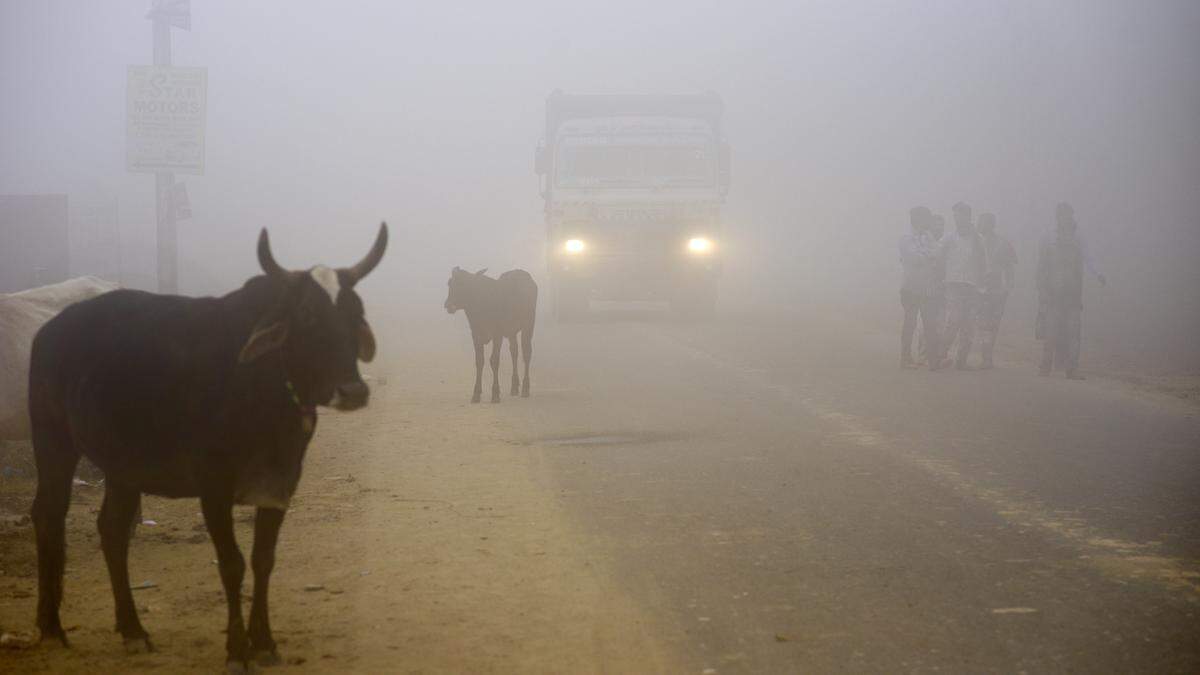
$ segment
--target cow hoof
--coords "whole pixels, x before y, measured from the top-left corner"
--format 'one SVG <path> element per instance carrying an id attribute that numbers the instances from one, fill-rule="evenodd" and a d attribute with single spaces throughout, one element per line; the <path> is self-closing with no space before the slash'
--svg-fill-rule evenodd
<path id="1" fill-rule="evenodd" d="M 513 388 L 510 392 L 510 396 L 516 397 L 516 396 L 520 395 L 520 390 L 516 388 Z"/>
<path id="2" fill-rule="evenodd" d="M 501 397 L 497 394 L 493 394 L 492 398 L 491 399 L 491 403 L 500 403 L 501 401 Z"/>
<path id="3" fill-rule="evenodd" d="M 481 399 L 481 395 L 480 394 L 476 394 L 471 398 L 471 403 L 480 403 Z"/>
<path id="4" fill-rule="evenodd" d="M 254 653 L 252 659 L 257 665 L 265 667 L 280 665 L 283 661 L 275 650 L 259 650 Z"/>
<path id="5" fill-rule="evenodd" d="M 523 398 L 529 398 L 530 394 L 529 390 L 523 390 L 521 394 L 522 399 Z"/>
<path id="6" fill-rule="evenodd" d="M 226 671 L 227 675 L 249 675 L 258 672 L 258 669 L 253 662 L 245 662 L 234 660 L 226 661 Z"/>
<path id="7" fill-rule="evenodd" d="M 154 651 L 153 647 L 148 637 L 137 637 L 133 638 L 126 638 L 123 640 L 124 648 L 126 654 L 138 654 L 149 653 Z"/>
<path id="8" fill-rule="evenodd" d="M 56 632 L 43 632 L 39 640 L 41 645 L 54 649 L 60 648 L 67 649 L 71 647 L 64 631 L 60 631 Z"/>

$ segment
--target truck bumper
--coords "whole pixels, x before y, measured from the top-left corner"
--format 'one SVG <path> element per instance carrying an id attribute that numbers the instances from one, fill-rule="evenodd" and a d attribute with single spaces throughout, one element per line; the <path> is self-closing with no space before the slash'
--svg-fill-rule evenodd
<path id="1" fill-rule="evenodd" d="M 722 263 L 716 256 L 692 259 L 683 258 L 666 261 L 645 259 L 634 256 L 618 256 L 590 257 L 580 256 L 576 258 L 559 257 L 551 262 L 551 280 L 557 287 L 577 293 L 585 293 L 589 299 L 623 301 L 648 300 L 670 300 L 682 290 L 715 283 L 722 270 Z"/>

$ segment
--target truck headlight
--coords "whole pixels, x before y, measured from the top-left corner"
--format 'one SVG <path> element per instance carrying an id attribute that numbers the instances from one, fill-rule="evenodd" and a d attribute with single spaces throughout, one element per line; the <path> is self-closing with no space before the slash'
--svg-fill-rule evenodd
<path id="1" fill-rule="evenodd" d="M 586 245 L 584 241 L 579 239 L 569 239 L 563 244 L 563 249 L 567 254 L 574 255 L 580 254 L 586 249 Z"/>
<path id="2" fill-rule="evenodd" d="M 687 243 L 687 248 L 688 252 L 694 255 L 707 255 L 712 253 L 715 248 L 715 243 L 710 239 L 703 237 L 693 237 Z"/>

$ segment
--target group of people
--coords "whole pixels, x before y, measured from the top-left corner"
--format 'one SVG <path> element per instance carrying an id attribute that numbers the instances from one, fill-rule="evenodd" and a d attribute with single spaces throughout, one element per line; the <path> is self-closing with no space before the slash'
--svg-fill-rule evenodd
<path id="1" fill-rule="evenodd" d="M 910 209 L 911 231 L 900 239 L 899 249 L 903 273 L 900 297 L 904 313 L 901 338 L 901 368 L 917 368 L 927 364 L 932 371 L 953 366 L 959 370 L 975 369 L 968 362 L 977 331 L 981 332 L 980 369 L 994 368 L 993 356 L 1001 319 L 1015 279 L 1016 253 L 1011 243 L 997 232 L 995 215 L 986 212 L 974 219 L 970 205 L 960 202 L 953 206 L 954 231 L 947 234 L 944 218 L 921 205 Z M 1061 202 L 1056 209 L 1057 230 L 1041 242 L 1036 272 L 1039 301 L 1036 337 L 1044 341 L 1040 374 L 1049 375 L 1057 363 L 1070 379 L 1083 379 L 1078 370 L 1084 269 L 1094 274 L 1103 286 L 1106 279 L 1095 271 L 1082 238 L 1078 236 L 1073 207 Z M 921 328 L 917 359 L 913 354 L 913 339 L 919 320 Z"/>

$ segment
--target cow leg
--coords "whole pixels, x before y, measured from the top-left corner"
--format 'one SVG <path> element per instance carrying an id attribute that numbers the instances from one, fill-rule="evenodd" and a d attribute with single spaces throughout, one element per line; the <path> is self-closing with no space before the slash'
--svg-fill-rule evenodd
<path id="1" fill-rule="evenodd" d="M 72 479 L 79 456 L 73 447 L 65 429 L 61 431 L 52 425 L 40 423 L 35 417 L 33 427 L 33 444 L 38 476 L 38 484 L 31 515 L 35 531 L 38 560 L 38 589 L 37 622 L 41 640 L 58 639 L 64 647 L 70 645 L 61 624 L 59 613 L 62 598 L 65 563 L 65 519 L 70 500 Z"/>
<path id="2" fill-rule="evenodd" d="M 521 396 L 527 398 L 530 396 L 530 364 L 532 353 L 532 325 L 521 331 L 522 348 L 524 363 L 524 376 Z"/>
<path id="3" fill-rule="evenodd" d="M 254 576 L 253 602 L 249 618 L 249 637 L 251 650 L 255 660 L 260 665 L 275 665 L 281 662 L 270 629 L 268 605 L 269 579 L 274 565 L 275 553 L 279 530 L 285 514 L 284 510 L 259 507 L 256 512 L 254 538 L 251 565 Z"/>
<path id="4" fill-rule="evenodd" d="M 141 496 L 137 490 L 117 485 L 110 481 L 106 483 L 104 499 L 97 521 L 101 544 L 112 587 L 115 604 L 116 625 L 115 630 L 121 633 L 127 653 L 136 653 L 153 650 L 148 634 L 140 623 L 132 595 L 128 570 L 128 551 L 131 529 L 130 525 L 139 509 Z"/>
<path id="5" fill-rule="evenodd" d="M 226 597 L 228 610 L 226 648 L 227 654 L 227 669 L 231 672 L 245 672 L 248 653 L 247 637 L 240 606 L 240 593 L 245 570 L 245 562 L 236 542 L 232 517 L 232 499 L 206 496 L 201 498 L 201 508 L 209 534 L 216 550 L 219 570 Z"/>
<path id="6" fill-rule="evenodd" d="M 521 383 L 518 366 L 518 349 L 517 334 L 515 333 L 508 337 L 509 347 L 512 363 L 512 372 L 510 396 L 516 396 L 520 394 Z"/>
<path id="7" fill-rule="evenodd" d="M 493 346 L 490 360 L 490 364 L 492 372 L 492 393 L 491 402 L 496 403 L 500 402 L 499 370 L 500 356 L 500 349 L 502 348 L 503 336 L 497 336 L 493 341 Z"/>
<path id="8" fill-rule="evenodd" d="M 475 347 L 475 362 L 476 376 L 471 403 L 479 403 L 481 399 L 482 387 L 482 373 L 484 361 L 484 352 L 485 344 L 475 340 L 474 349 Z"/>

